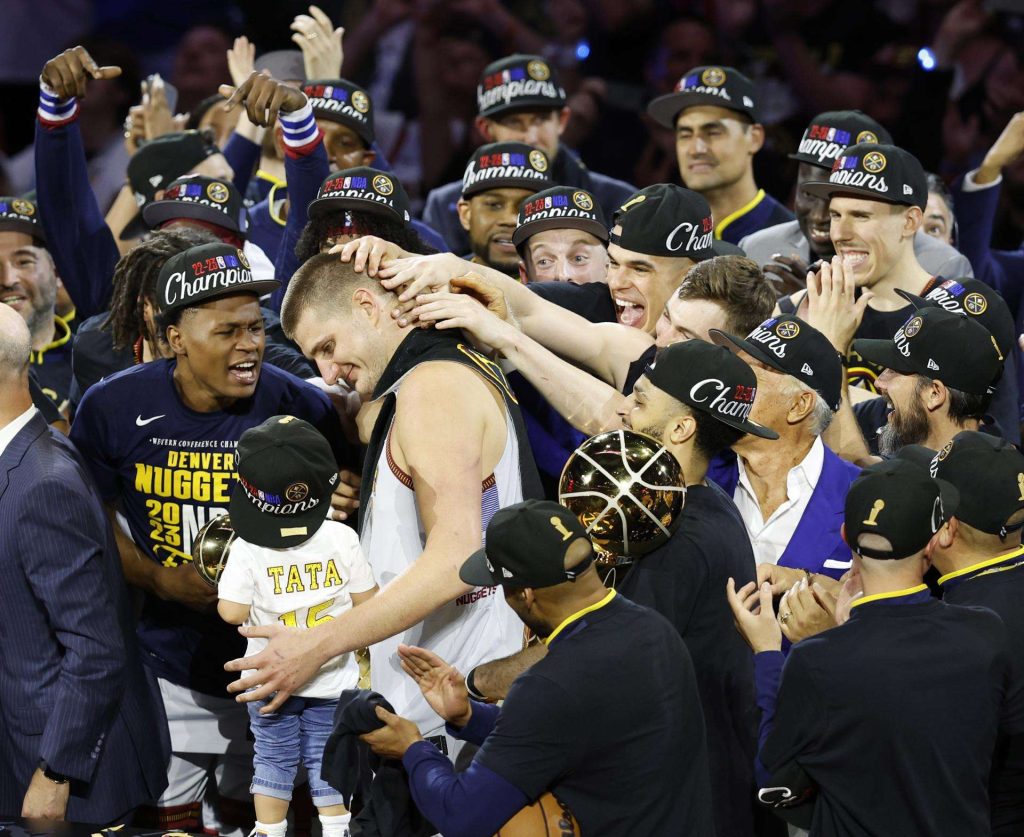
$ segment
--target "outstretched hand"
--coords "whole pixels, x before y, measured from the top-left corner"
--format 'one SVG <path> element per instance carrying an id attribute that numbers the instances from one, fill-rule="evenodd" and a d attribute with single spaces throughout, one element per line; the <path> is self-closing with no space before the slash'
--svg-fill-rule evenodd
<path id="1" fill-rule="evenodd" d="M 72 97 L 85 98 L 88 80 L 99 80 L 119 77 L 123 71 L 117 66 L 99 66 L 83 46 L 76 46 L 66 50 L 46 63 L 41 74 L 42 81 L 54 91 L 58 98 L 65 99 Z"/>
<path id="2" fill-rule="evenodd" d="M 269 74 L 252 72 L 241 86 L 221 85 L 218 91 L 228 100 L 222 107 L 229 111 L 240 105 L 244 105 L 248 117 L 254 124 L 269 128 L 274 124 L 280 112 L 288 113 L 301 110 L 308 100 L 302 91 L 274 79 Z"/>
<path id="3" fill-rule="evenodd" d="M 269 643 L 261 652 L 249 657 L 234 659 L 225 664 L 225 670 L 231 672 L 254 671 L 228 685 L 228 692 L 236 694 L 238 703 L 268 699 L 268 704 L 260 709 L 260 714 L 268 714 L 275 711 L 298 689 L 311 679 L 326 660 L 319 655 L 317 630 L 287 627 L 281 624 L 263 626 L 241 626 L 238 631 L 244 636 L 269 638 Z"/>
<path id="4" fill-rule="evenodd" d="M 472 708 L 464 678 L 457 670 L 434 653 L 422 648 L 402 644 L 397 648 L 402 668 L 417 684 L 427 702 L 436 713 L 454 726 L 463 727 L 468 723 L 472 712 Z"/>

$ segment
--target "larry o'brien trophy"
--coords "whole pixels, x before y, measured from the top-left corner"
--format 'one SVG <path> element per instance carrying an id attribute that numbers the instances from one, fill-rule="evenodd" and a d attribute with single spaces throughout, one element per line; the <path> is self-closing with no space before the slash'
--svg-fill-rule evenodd
<path id="1" fill-rule="evenodd" d="M 209 521 L 198 533 L 192 547 L 193 566 L 202 579 L 212 587 L 216 587 L 221 573 L 228 559 L 231 545 L 236 536 L 231 524 L 229 515 L 224 514 Z"/>
<path id="2" fill-rule="evenodd" d="M 654 438 L 621 428 L 596 435 L 582 443 L 567 461 L 559 481 L 559 502 L 575 514 L 590 536 L 596 551 L 599 572 L 607 585 L 612 587 L 623 576 L 631 562 L 664 544 L 677 526 L 685 499 L 685 482 L 681 467 L 675 457 Z"/>

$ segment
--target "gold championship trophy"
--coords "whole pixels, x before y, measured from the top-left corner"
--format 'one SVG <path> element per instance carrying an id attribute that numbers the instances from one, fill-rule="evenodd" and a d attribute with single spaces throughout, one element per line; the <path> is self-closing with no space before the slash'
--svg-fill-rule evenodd
<path id="1" fill-rule="evenodd" d="M 229 515 L 224 514 L 209 521 L 198 533 L 192 547 L 193 566 L 202 579 L 213 587 L 217 587 L 219 578 L 228 559 L 231 545 L 236 536 L 231 524 Z"/>
<path id="2" fill-rule="evenodd" d="M 576 515 L 591 537 L 597 556 L 596 563 L 605 585 L 612 587 L 623 577 L 632 561 L 663 545 L 670 537 L 678 523 L 685 500 L 685 482 L 681 467 L 673 455 L 654 438 L 628 430 L 621 429 L 598 434 L 588 439 L 571 455 L 562 472 L 559 485 L 559 502 Z"/>

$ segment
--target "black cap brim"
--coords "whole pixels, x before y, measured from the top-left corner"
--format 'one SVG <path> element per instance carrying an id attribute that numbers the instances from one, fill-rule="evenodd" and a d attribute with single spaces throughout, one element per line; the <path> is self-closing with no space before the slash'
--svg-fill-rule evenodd
<path id="1" fill-rule="evenodd" d="M 46 241 L 45 234 L 41 224 L 37 224 L 30 221 L 23 221 L 16 219 L 5 219 L 0 221 L 0 232 L 7 231 L 22 233 L 44 242 Z"/>
<path id="2" fill-rule="evenodd" d="M 813 158 L 796 152 L 787 155 L 788 158 L 799 163 L 805 163 L 814 167 L 823 169 L 830 172 L 832 168 L 832 162 L 825 164 L 820 162 L 817 158 Z M 806 188 L 801 184 L 800 189 Z"/>
<path id="3" fill-rule="evenodd" d="M 937 451 L 922 445 L 916 444 L 902 446 L 895 454 L 895 458 L 910 462 L 924 468 L 926 470 L 930 470 L 931 463 Z"/>
<path id="4" fill-rule="evenodd" d="M 513 245 L 518 247 L 530 237 L 539 232 L 554 229 L 575 229 L 592 234 L 607 245 L 609 238 L 609 231 L 600 222 L 584 218 L 572 217 L 570 218 L 549 218 L 523 224 L 514 231 L 512 238 Z"/>
<path id="5" fill-rule="evenodd" d="M 480 117 L 491 119 L 504 113 L 526 111 L 546 111 L 555 110 L 560 111 L 567 104 L 566 100 L 560 100 L 544 97 L 519 97 L 507 103 L 501 102 L 478 113 Z"/>
<path id="6" fill-rule="evenodd" d="M 666 128 L 675 129 L 678 116 L 682 111 L 690 107 L 701 106 L 713 106 L 736 112 L 756 121 L 754 114 L 749 109 L 735 106 L 719 97 L 707 94 L 697 93 L 676 92 L 661 96 L 651 101 L 647 106 L 646 111 L 656 122 Z"/>
<path id="7" fill-rule="evenodd" d="M 239 227 L 237 221 L 225 213 L 204 205 L 171 200 L 159 200 L 145 206 L 142 210 L 142 216 L 145 223 L 149 228 L 154 229 L 169 221 L 181 219 L 193 219 L 219 226 L 244 236 L 245 231 Z"/>
<path id="8" fill-rule="evenodd" d="M 864 359 L 877 365 L 904 374 L 917 374 L 918 370 L 913 367 L 909 360 L 899 352 L 893 340 L 879 339 L 861 339 L 853 341 L 852 349 Z"/>
<path id="9" fill-rule="evenodd" d="M 323 524 L 330 509 L 329 496 L 320 504 L 301 514 L 278 517 L 261 512 L 248 498 L 242 486 L 236 482 L 229 501 L 229 510 L 232 526 L 240 538 L 261 547 L 280 549 L 300 545 L 313 536 Z"/>
<path id="10" fill-rule="evenodd" d="M 350 210 L 371 213 L 404 223 L 408 222 L 396 210 L 386 205 L 370 200 L 356 198 L 336 197 L 318 198 L 311 202 L 307 210 L 307 217 L 311 220 L 334 212 Z"/>
<path id="11" fill-rule="evenodd" d="M 462 581 L 475 587 L 488 587 L 500 585 L 501 581 L 488 566 L 486 554 L 486 548 L 480 548 L 473 553 L 464 561 L 459 570 L 459 576 Z"/>
<path id="12" fill-rule="evenodd" d="M 122 241 L 128 241 L 143 236 L 149 229 L 146 224 L 141 209 L 124 228 L 118 237 Z"/>

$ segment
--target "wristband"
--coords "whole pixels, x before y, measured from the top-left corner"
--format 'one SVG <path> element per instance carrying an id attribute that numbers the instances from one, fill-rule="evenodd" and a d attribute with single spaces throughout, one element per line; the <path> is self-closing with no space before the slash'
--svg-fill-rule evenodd
<path id="1" fill-rule="evenodd" d="M 58 98 L 56 92 L 40 79 L 40 96 L 37 114 L 39 119 L 43 122 L 50 125 L 61 125 L 71 121 L 77 117 L 78 107 L 76 97 L 65 99 Z"/>
<path id="2" fill-rule="evenodd" d="M 465 679 L 465 686 L 470 698 L 479 702 L 488 702 L 486 697 L 477 690 L 474 682 L 475 668 L 470 670 Z"/>

